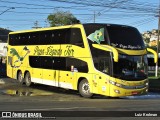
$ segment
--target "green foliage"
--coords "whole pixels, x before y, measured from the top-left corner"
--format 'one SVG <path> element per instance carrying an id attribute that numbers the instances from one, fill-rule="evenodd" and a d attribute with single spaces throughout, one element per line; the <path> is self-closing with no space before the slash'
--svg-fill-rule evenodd
<path id="1" fill-rule="evenodd" d="M 80 23 L 80 22 L 77 18 L 72 15 L 74 14 L 71 14 L 71 13 L 67 11 L 68 12 L 61 11 L 57 11 L 54 13 L 49 15 L 47 19 L 50 24 L 51 27 L 55 26 L 68 25 Z"/>

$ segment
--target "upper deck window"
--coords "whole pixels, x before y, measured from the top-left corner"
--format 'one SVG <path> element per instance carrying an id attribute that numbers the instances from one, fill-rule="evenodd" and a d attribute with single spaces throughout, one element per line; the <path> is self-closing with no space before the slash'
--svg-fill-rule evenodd
<path id="1" fill-rule="evenodd" d="M 80 47 L 84 47 L 83 39 L 82 37 L 81 30 L 78 28 L 65 28 L 63 29 L 50 30 L 40 31 L 28 32 L 24 33 L 10 34 L 9 37 L 9 45 L 14 45 L 12 46 L 21 45 L 44 45 L 61 44 L 70 44 L 75 45 Z"/>

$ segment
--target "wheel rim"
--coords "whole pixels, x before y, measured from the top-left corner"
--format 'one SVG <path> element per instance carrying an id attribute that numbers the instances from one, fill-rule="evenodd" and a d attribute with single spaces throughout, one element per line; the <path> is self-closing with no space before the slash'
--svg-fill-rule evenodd
<path id="1" fill-rule="evenodd" d="M 27 74 L 26 80 L 26 84 L 30 84 L 31 79 L 29 74 L 28 76 Z"/>
<path id="2" fill-rule="evenodd" d="M 22 82 L 23 79 L 21 71 L 18 76 L 18 81 L 21 82 Z"/>
<path id="3" fill-rule="evenodd" d="M 85 94 L 89 94 L 90 92 L 90 88 L 88 83 L 84 83 L 82 86 L 82 92 Z"/>

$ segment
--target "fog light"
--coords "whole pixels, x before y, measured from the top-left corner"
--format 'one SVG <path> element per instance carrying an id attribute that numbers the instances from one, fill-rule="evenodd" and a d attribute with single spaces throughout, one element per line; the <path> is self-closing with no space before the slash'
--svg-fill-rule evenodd
<path id="1" fill-rule="evenodd" d="M 114 92 L 120 94 L 120 91 L 115 89 Z"/>

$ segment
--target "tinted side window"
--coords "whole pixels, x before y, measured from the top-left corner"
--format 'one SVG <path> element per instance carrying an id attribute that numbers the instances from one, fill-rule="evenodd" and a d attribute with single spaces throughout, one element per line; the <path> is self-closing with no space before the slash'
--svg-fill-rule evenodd
<path id="1" fill-rule="evenodd" d="M 52 40 L 51 44 L 66 44 L 66 37 L 67 29 L 60 29 L 58 30 L 53 30 L 51 34 L 51 40 Z"/>
<path id="2" fill-rule="evenodd" d="M 28 38 L 28 43 L 27 41 L 28 44 L 26 45 L 34 45 L 39 44 L 39 36 L 38 32 L 35 32 L 31 33 L 27 33 L 26 35 Z"/>
<path id="3" fill-rule="evenodd" d="M 92 50 L 92 53 L 94 65 L 96 69 L 107 74 L 110 74 L 111 72 L 110 65 L 111 67 L 111 61 L 110 63 L 111 60 L 110 53 L 105 51 L 94 48 L 90 49 Z"/>
<path id="4" fill-rule="evenodd" d="M 53 67 L 53 61 L 52 57 L 43 56 L 42 58 L 42 56 L 40 57 L 41 63 L 41 68 L 48 69 L 52 69 Z"/>
<path id="5" fill-rule="evenodd" d="M 51 44 L 52 43 L 51 39 L 52 41 L 51 37 L 52 39 L 52 32 L 50 31 L 39 31 L 39 43 L 36 44 L 43 45 Z"/>
<path id="6" fill-rule="evenodd" d="M 71 66 L 74 66 L 74 70 L 75 69 L 79 72 L 87 73 L 88 71 L 88 66 L 87 62 L 77 59 L 73 58 L 66 58 L 66 69 L 67 71 L 71 71 Z"/>
<path id="7" fill-rule="evenodd" d="M 20 41 L 20 39 L 19 35 L 15 34 L 11 34 L 10 36 L 9 34 L 9 44 L 12 45 L 18 45 Z"/>
<path id="8" fill-rule="evenodd" d="M 53 69 L 58 70 L 66 70 L 66 58 L 64 57 L 53 57 Z"/>
<path id="9" fill-rule="evenodd" d="M 66 40 L 68 44 L 71 44 L 76 45 L 82 47 L 84 47 L 82 36 L 81 32 L 79 28 L 70 28 L 72 29 L 68 29 L 67 34 Z"/>
<path id="10" fill-rule="evenodd" d="M 11 35 L 9 37 L 9 44 L 12 45 L 40 45 L 57 44 L 71 44 L 76 45 L 82 47 L 84 47 L 83 41 L 80 29 L 78 28 L 68 28 L 64 29 L 50 30 L 42 31 L 32 32 L 22 33 Z"/>
<path id="11" fill-rule="evenodd" d="M 39 37 L 38 32 L 34 32 L 36 33 L 23 33 L 17 34 L 9 35 L 9 44 L 12 45 L 34 45 L 39 44 Z"/>
<path id="12" fill-rule="evenodd" d="M 37 56 L 39 57 L 35 56 L 29 56 L 29 63 L 31 67 L 36 68 L 48 69 L 61 70 L 66 70 L 66 58 L 62 57 L 57 57 L 43 56 Z"/>
<path id="13" fill-rule="evenodd" d="M 29 63 L 31 67 L 36 68 L 41 68 L 41 64 L 40 57 L 38 56 L 29 56 Z"/>
<path id="14" fill-rule="evenodd" d="M 73 67 L 76 68 L 78 72 L 82 72 L 87 73 L 88 71 L 88 67 L 87 62 L 73 58 L 59 57 L 42 56 L 29 56 L 29 63 L 31 67 L 36 68 L 48 69 L 59 70 L 71 71 L 71 66 L 75 66 Z"/>

